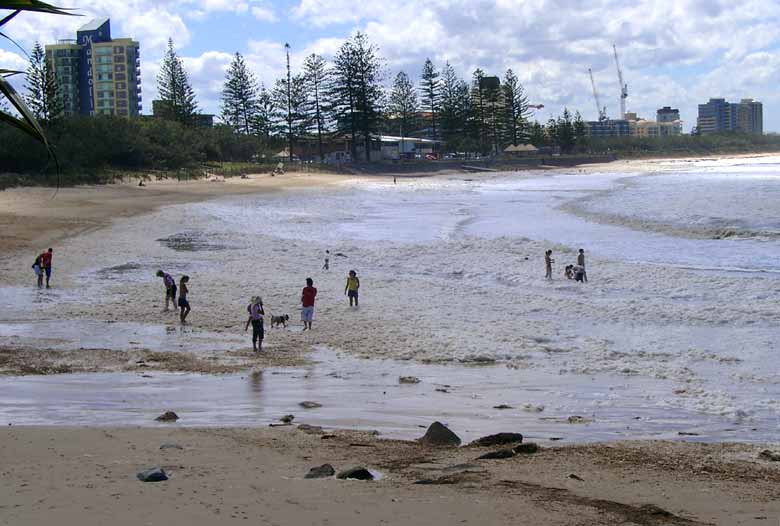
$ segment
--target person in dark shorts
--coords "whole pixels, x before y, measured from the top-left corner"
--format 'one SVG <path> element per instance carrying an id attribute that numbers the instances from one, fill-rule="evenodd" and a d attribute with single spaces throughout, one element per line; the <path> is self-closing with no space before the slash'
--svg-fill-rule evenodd
<path id="1" fill-rule="evenodd" d="M 552 281 L 552 267 L 554 260 L 552 257 L 552 250 L 549 249 L 545 251 L 545 255 L 544 259 L 545 263 L 545 278 Z"/>
<path id="2" fill-rule="evenodd" d="M 162 271 L 163 270 L 158 270 L 156 274 L 157 276 L 162 278 L 165 286 L 166 291 L 165 300 L 165 307 L 164 311 L 169 311 L 169 303 L 176 307 L 176 301 L 177 289 L 175 281 L 169 274 Z"/>
<path id="3" fill-rule="evenodd" d="M 250 323 L 251 323 L 253 330 L 252 340 L 254 352 L 262 352 L 262 344 L 264 337 L 264 327 L 263 323 L 264 311 L 261 297 L 257 296 L 253 296 L 247 308 L 249 316 L 246 323 L 245 330 L 248 330 Z"/>
<path id="4" fill-rule="evenodd" d="M 355 308 L 358 306 L 360 281 L 356 274 L 356 270 L 350 270 L 347 279 L 345 287 L 345 295 L 347 295 L 349 299 L 350 306 L 353 306 L 353 300 Z"/>
<path id="5" fill-rule="evenodd" d="M 191 310 L 190 305 L 188 301 L 188 291 L 189 276 L 185 275 L 180 278 L 179 293 L 178 305 L 180 308 L 180 318 L 181 324 L 185 324 L 186 317 L 187 317 Z"/>
<path id="6" fill-rule="evenodd" d="M 40 255 L 40 265 L 46 277 L 46 289 L 50 288 L 50 280 L 52 272 L 53 249 L 49 248 L 48 250 Z"/>
<path id="7" fill-rule="evenodd" d="M 584 250 L 580 248 L 578 254 L 577 259 L 577 265 L 581 267 L 582 267 L 583 279 L 584 282 L 588 282 L 585 261 L 585 257 Z"/>
<path id="8" fill-rule="evenodd" d="M 313 285 L 313 278 L 306 278 L 306 287 L 302 289 L 301 302 L 302 307 L 301 314 L 301 319 L 304 325 L 304 330 L 311 330 L 313 321 L 315 300 L 317 293 L 317 289 Z"/>

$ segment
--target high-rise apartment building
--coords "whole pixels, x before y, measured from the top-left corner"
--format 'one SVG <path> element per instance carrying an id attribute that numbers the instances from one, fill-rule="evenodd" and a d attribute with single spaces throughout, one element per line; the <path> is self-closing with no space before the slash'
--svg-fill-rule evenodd
<path id="1" fill-rule="evenodd" d="M 763 134 L 763 114 L 762 103 L 749 99 L 744 99 L 739 103 L 728 103 L 722 98 L 715 98 L 704 104 L 700 104 L 697 125 L 698 133 L 703 135 L 717 133 L 733 132 L 757 134 Z"/>
<path id="2" fill-rule="evenodd" d="M 47 63 L 53 70 L 61 95 L 65 115 L 108 115 L 129 116 L 140 115 L 142 107 L 139 43 L 129 38 L 111 39 L 110 18 L 92 20 L 78 30 L 76 40 L 62 40 L 55 44 L 46 46 Z"/>
<path id="3" fill-rule="evenodd" d="M 674 109 L 668 106 L 666 106 L 657 110 L 657 117 L 656 121 L 659 123 L 664 123 L 680 121 L 680 114 L 679 109 Z"/>

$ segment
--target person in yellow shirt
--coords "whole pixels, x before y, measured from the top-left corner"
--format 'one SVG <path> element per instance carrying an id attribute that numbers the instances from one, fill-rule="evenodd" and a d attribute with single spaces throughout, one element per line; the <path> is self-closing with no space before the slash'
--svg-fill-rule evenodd
<path id="1" fill-rule="evenodd" d="M 357 307 L 358 305 L 358 291 L 360 286 L 360 282 L 355 270 L 350 270 L 347 279 L 344 294 L 348 295 L 350 306 L 353 306 L 353 299 L 354 301 L 354 306 Z"/>

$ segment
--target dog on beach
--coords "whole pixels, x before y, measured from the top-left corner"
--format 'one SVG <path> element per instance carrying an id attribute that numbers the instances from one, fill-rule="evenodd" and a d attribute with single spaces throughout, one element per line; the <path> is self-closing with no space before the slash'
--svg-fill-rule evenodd
<path id="1" fill-rule="evenodd" d="M 281 325 L 285 328 L 288 326 L 286 325 L 289 320 L 289 315 L 285 314 L 286 315 L 275 316 L 271 316 L 271 328 Z"/>

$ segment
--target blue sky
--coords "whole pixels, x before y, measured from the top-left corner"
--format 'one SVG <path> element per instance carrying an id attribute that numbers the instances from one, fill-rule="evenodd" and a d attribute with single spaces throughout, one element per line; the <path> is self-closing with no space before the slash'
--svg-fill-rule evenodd
<path id="1" fill-rule="evenodd" d="M 399 0 L 275 0 L 98 0 L 61 2 L 85 14 L 80 18 L 22 14 L 7 26 L 9 34 L 28 49 L 37 38 L 44 43 L 72 37 L 77 27 L 96 16 L 111 16 L 113 36 L 135 38 L 141 42 L 143 86 L 146 111 L 156 93 L 155 76 L 167 37 L 173 38 L 191 76 L 203 110 L 218 113 L 219 93 L 232 53 L 242 52 L 260 80 L 269 85 L 284 72 L 284 42 L 291 43 L 293 67 L 297 69 L 305 56 L 314 52 L 330 57 L 344 39 L 358 30 L 366 32 L 385 58 L 387 83 L 401 69 L 416 79 L 426 56 L 440 66 L 448 60 L 465 79 L 477 67 L 499 76 L 511 67 L 522 81 L 532 102 L 546 105 L 536 116 L 543 122 L 566 107 L 579 110 L 588 119 L 597 115 L 586 70 L 592 66 L 601 97 L 611 116 L 618 114 L 619 90 L 612 54 L 612 42 L 617 43 L 629 91 L 628 109 L 652 119 L 657 108 L 667 105 L 680 108 L 687 130 L 695 124 L 697 104 L 717 96 L 734 100 L 749 97 L 763 101 L 766 131 L 780 131 L 780 7 L 777 0 L 630 0 Z M 0 42 L 0 67 L 25 68 L 25 59 L 9 42 Z"/>

